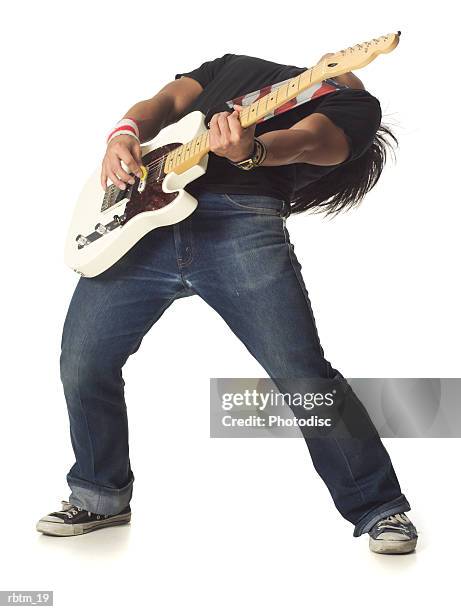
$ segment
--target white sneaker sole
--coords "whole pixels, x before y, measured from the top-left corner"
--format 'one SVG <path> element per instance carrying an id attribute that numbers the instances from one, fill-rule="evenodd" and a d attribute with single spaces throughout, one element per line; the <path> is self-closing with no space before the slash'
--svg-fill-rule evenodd
<path id="1" fill-rule="evenodd" d="M 369 547 L 372 552 L 383 554 L 404 554 L 409 553 L 415 550 L 417 542 L 417 538 L 410 540 L 403 541 L 393 540 L 384 540 L 374 539 L 370 537 L 369 540 Z"/>
<path id="2" fill-rule="evenodd" d="M 125 524 L 129 523 L 131 519 L 131 512 L 124 514 L 118 515 L 104 519 L 88 522 L 84 524 L 76 524 L 74 525 L 62 523 L 57 523 L 41 519 L 36 526 L 37 531 L 46 535 L 61 536 L 72 536 L 81 535 L 102 528 Z"/>

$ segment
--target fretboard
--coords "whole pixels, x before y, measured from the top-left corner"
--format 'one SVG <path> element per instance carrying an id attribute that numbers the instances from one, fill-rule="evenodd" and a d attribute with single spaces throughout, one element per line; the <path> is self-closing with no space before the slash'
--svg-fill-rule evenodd
<path id="1" fill-rule="evenodd" d="M 316 65 L 297 76 L 289 80 L 283 85 L 247 106 L 240 112 L 240 122 L 243 128 L 253 125 L 268 114 L 273 112 L 311 86 L 320 82 L 326 77 L 320 65 Z M 193 139 L 171 151 L 165 160 L 164 169 L 165 174 L 172 172 L 180 174 L 198 163 L 210 151 L 209 142 L 209 131 L 206 130 Z"/>

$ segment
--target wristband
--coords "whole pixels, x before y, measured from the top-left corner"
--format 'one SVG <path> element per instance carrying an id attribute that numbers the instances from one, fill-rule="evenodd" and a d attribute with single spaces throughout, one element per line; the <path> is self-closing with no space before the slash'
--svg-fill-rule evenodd
<path id="1" fill-rule="evenodd" d="M 254 147 L 252 152 L 249 158 L 242 160 L 238 162 L 233 162 L 229 160 L 231 164 L 243 170 L 252 170 L 257 167 L 261 165 L 266 157 L 267 153 L 267 149 L 263 142 L 256 138 L 254 140 Z"/>
<path id="2" fill-rule="evenodd" d="M 115 137 L 121 135 L 129 135 L 134 137 L 140 143 L 139 134 L 139 129 L 137 124 L 135 120 L 130 118 L 124 118 L 120 120 L 110 132 L 107 137 L 106 144 L 107 144 Z"/>

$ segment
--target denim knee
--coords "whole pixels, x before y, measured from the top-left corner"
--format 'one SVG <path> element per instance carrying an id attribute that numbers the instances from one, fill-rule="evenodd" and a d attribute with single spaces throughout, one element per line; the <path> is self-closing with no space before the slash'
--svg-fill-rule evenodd
<path id="1" fill-rule="evenodd" d="M 120 364 L 108 355 L 90 349 L 84 350 L 74 350 L 70 347 L 63 346 L 60 357 L 60 377 L 65 390 L 71 391 L 79 389 L 88 389 L 95 385 L 99 385 L 104 384 L 109 381 L 115 381 L 119 382 L 121 369 Z"/>

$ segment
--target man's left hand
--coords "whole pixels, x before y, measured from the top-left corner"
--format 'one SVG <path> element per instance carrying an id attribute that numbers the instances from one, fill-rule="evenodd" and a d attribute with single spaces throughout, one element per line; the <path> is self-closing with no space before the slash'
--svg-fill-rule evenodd
<path id="1" fill-rule="evenodd" d="M 214 114 L 210 121 L 209 137 L 210 151 L 219 156 L 224 157 L 233 162 L 238 162 L 248 158 L 253 151 L 254 145 L 254 140 L 255 124 L 243 129 L 240 123 L 239 114 L 244 107 L 238 105 L 234 105 L 234 112 L 222 112 Z"/>

